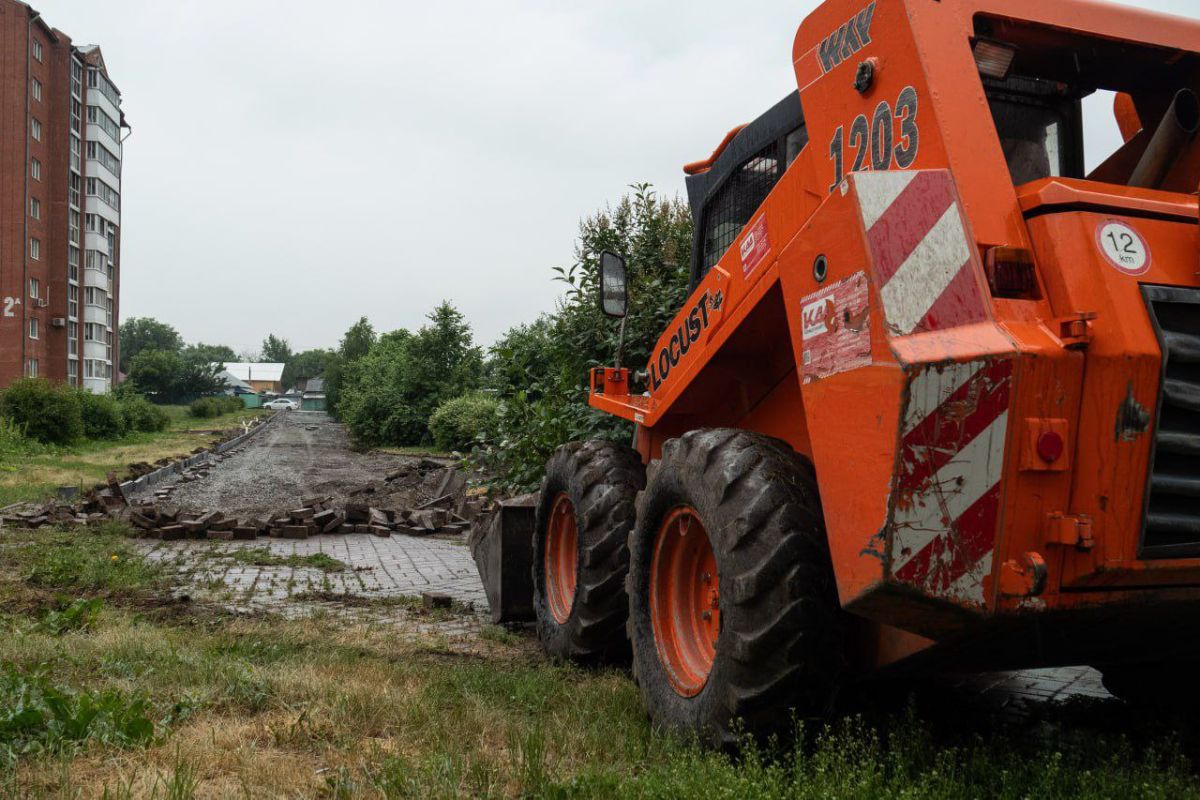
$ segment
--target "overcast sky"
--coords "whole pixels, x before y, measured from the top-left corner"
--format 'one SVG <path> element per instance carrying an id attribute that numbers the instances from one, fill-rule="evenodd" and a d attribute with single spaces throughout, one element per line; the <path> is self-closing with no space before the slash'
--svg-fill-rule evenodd
<path id="1" fill-rule="evenodd" d="M 621 196 L 632 181 L 652 181 L 666 195 L 683 194 L 681 164 L 707 156 L 729 128 L 756 116 L 795 87 L 790 58 L 795 30 L 816 0 L 764 0 L 740 8 L 714 0 L 609 0 L 602 2 L 447 0 L 424 2 L 269 0 L 33 0 L 48 21 L 81 43 L 100 43 L 134 133 L 125 145 L 121 316 L 152 316 L 174 325 L 185 338 L 255 351 L 267 333 L 282 335 L 297 349 L 332 346 L 359 316 L 366 315 L 379 331 L 419 326 L 426 311 L 448 298 L 464 312 L 485 345 L 509 327 L 553 308 L 558 292 L 550 268 L 571 263 L 578 220 Z M 1196 16 L 1196 0 L 1137 0 L 1131 5 Z"/>

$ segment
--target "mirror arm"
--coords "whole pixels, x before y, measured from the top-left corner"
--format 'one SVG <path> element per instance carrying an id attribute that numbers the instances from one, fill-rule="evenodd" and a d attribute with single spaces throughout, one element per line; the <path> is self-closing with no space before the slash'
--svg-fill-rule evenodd
<path id="1" fill-rule="evenodd" d="M 625 330 L 626 316 L 622 316 L 620 320 L 618 344 L 615 359 L 615 368 L 619 370 L 622 365 L 622 355 Z"/>

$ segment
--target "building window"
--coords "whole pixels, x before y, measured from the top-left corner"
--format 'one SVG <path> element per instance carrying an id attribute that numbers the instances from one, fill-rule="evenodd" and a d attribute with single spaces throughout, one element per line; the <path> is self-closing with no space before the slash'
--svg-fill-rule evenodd
<path id="1" fill-rule="evenodd" d="M 90 342 L 105 342 L 104 336 L 105 332 L 104 326 L 94 323 L 88 323 L 84 322 L 84 340 Z"/>
<path id="2" fill-rule="evenodd" d="M 85 292 L 84 296 L 86 305 L 104 307 L 107 300 L 105 291 L 94 287 L 85 287 Z"/>
<path id="3" fill-rule="evenodd" d="M 30 257 L 34 260 L 40 260 L 40 240 L 31 237 L 30 242 Z"/>
<path id="4" fill-rule="evenodd" d="M 95 68 L 90 68 L 88 75 L 88 84 L 90 88 L 98 88 L 104 96 L 115 106 L 119 106 L 121 101 L 120 95 L 118 91 L 108 78 Z"/>
<path id="5" fill-rule="evenodd" d="M 67 369 L 68 378 L 74 381 L 78 378 L 78 360 L 73 358 L 68 360 Z"/>
<path id="6" fill-rule="evenodd" d="M 69 239 L 73 242 L 78 241 L 80 236 L 80 223 L 81 217 L 80 212 L 74 209 L 69 209 Z"/>
<path id="7" fill-rule="evenodd" d="M 32 51 L 34 59 L 40 62 L 43 60 L 43 47 L 41 43 L 37 41 L 33 41 L 32 46 Z"/>
<path id="8" fill-rule="evenodd" d="M 87 119 L 89 123 L 98 125 L 115 141 L 119 141 L 120 137 L 120 128 L 116 121 L 111 118 L 106 112 L 97 106 L 91 105 L 87 105 Z"/>
<path id="9" fill-rule="evenodd" d="M 29 338 L 35 340 L 39 339 L 39 320 L 36 318 L 29 318 Z"/>
<path id="10" fill-rule="evenodd" d="M 40 281 L 36 278 L 30 278 L 29 283 L 29 293 L 31 298 L 35 299 L 39 299 L 40 295 Z"/>
<path id="11" fill-rule="evenodd" d="M 41 164 L 39 160 L 35 158 L 32 158 L 30 167 L 32 180 L 41 181 Z"/>
<path id="12" fill-rule="evenodd" d="M 110 367 L 102 361 L 98 360 L 84 359 L 84 378 L 97 378 L 101 379 L 110 377 Z"/>
<path id="13" fill-rule="evenodd" d="M 88 177 L 86 181 L 87 194 L 90 196 L 95 196 L 118 212 L 120 209 L 120 197 L 119 192 L 100 179 Z"/>
<path id="14" fill-rule="evenodd" d="M 28 359 L 26 366 L 26 375 L 29 377 L 38 377 L 39 373 L 38 359 Z"/>
<path id="15" fill-rule="evenodd" d="M 36 141 L 41 141 L 42 135 L 42 127 L 40 121 L 35 118 L 31 118 L 31 132 L 32 138 Z"/>
<path id="16" fill-rule="evenodd" d="M 107 169 L 115 175 L 119 175 L 120 171 L 120 161 L 118 157 L 101 144 L 95 141 L 89 141 L 87 144 L 87 155 L 89 159 L 98 161 Z"/>
<path id="17" fill-rule="evenodd" d="M 73 293 L 77 291 L 77 287 L 71 287 L 72 294 L 74 295 L 69 297 L 68 302 L 68 318 L 73 320 L 78 319 L 78 303 L 77 296 Z"/>
<path id="18" fill-rule="evenodd" d="M 71 173 L 69 179 L 69 195 L 71 205 L 78 207 L 80 204 L 80 191 L 81 179 L 79 175 L 75 173 Z"/>
<path id="19" fill-rule="evenodd" d="M 30 215 L 32 219 L 36 220 L 40 219 L 40 201 L 36 198 L 30 197 Z"/>
<path id="20" fill-rule="evenodd" d="M 32 78 L 31 88 L 31 92 L 34 100 L 41 102 L 42 100 L 42 83 L 36 78 Z"/>
<path id="21" fill-rule="evenodd" d="M 107 269 L 107 256 L 99 251 L 90 249 L 85 251 L 85 267 L 103 272 Z"/>

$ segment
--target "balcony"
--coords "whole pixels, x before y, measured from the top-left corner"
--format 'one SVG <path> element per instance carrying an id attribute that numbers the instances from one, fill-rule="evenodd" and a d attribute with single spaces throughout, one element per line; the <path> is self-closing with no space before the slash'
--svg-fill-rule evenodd
<path id="1" fill-rule="evenodd" d="M 103 307 L 95 305 L 85 305 L 83 309 L 83 321 L 86 323 L 94 323 L 102 326 L 107 327 L 107 309 Z"/>
<path id="2" fill-rule="evenodd" d="M 98 269 L 86 268 L 83 271 L 84 287 L 94 287 L 107 291 L 109 283 L 107 271 Z"/>

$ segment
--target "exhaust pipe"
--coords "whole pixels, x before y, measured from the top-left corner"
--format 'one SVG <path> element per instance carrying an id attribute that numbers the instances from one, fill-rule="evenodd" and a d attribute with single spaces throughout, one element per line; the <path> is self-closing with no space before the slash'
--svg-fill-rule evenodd
<path id="1" fill-rule="evenodd" d="M 1133 172 L 1128 185 L 1140 188 L 1157 189 L 1161 187 L 1170 168 L 1186 148 L 1200 127 L 1200 99 L 1191 89 L 1181 89 L 1176 95 L 1154 134 L 1145 152 Z"/>

